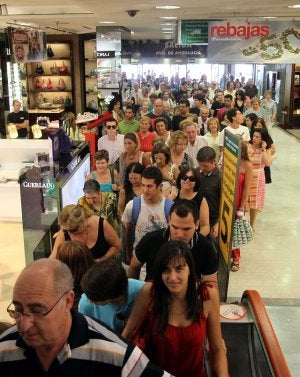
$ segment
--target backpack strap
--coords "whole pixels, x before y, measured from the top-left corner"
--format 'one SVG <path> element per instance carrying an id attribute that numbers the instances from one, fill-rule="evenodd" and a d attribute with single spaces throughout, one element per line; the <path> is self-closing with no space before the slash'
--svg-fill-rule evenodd
<path id="1" fill-rule="evenodd" d="M 138 196 L 133 199 L 132 215 L 131 216 L 132 220 L 132 224 L 135 226 L 137 222 L 141 209 L 141 198 L 142 197 Z"/>
<path id="2" fill-rule="evenodd" d="M 169 217 L 170 211 L 171 208 L 174 203 L 173 201 L 168 198 L 165 199 L 164 207 L 164 211 L 166 220 L 168 220 Z"/>

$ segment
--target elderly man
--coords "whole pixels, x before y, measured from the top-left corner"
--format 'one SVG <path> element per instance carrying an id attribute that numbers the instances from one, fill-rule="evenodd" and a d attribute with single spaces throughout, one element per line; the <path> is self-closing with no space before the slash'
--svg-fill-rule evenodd
<path id="1" fill-rule="evenodd" d="M 184 131 L 186 134 L 188 138 L 188 145 L 186 151 L 186 152 L 192 160 L 194 169 L 198 167 L 197 156 L 198 151 L 203 147 L 208 145 L 208 143 L 204 136 L 199 136 L 198 133 L 198 126 L 196 123 L 192 122 L 188 122 L 184 124 Z"/>
<path id="2" fill-rule="evenodd" d="M 8 377 L 23 375 L 32 377 L 41 376 L 129 376 L 139 376 L 143 374 L 154 376 L 163 376 L 163 371 L 152 365 L 139 349 L 129 344 L 115 333 L 100 323 L 95 321 L 72 310 L 74 295 L 72 273 L 66 265 L 55 259 L 41 259 L 26 267 L 21 273 L 15 284 L 13 292 L 13 299 L 7 310 L 10 316 L 15 319 L 16 325 L 5 332 L 0 338 L 0 375 Z"/>

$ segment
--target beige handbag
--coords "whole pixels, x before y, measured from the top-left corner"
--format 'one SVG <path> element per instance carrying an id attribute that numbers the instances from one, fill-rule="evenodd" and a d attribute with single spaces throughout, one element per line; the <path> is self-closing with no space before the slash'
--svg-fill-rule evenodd
<path id="1" fill-rule="evenodd" d="M 18 134 L 17 129 L 15 124 L 11 123 L 9 123 L 7 127 L 8 129 L 9 138 L 12 139 L 18 138 Z"/>
<path id="2" fill-rule="evenodd" d="M 64 79 L 62 78 L 60 78 L 58 82 L 57 89 L 60 90 L 64 90 L 66 89 L 66 85 Z"/>
<path id="3" fill-rule="evenodd" d="M 38 124 L 34 124 L 33 126 L 32 124 L 32 128 L 33 138 L 36 139 L 40 139 L 42 137 L 42 133 L 39 125 Z"/>

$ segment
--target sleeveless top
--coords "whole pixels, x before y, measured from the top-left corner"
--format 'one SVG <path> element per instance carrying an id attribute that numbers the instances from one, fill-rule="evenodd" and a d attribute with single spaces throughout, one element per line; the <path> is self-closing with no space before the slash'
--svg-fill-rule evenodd
<path id="1" fill-rule="evenodd" d="M 105 255 L 110 247 L 104 236 L 103 221 L 105 220 L 101 217 L 99 217 L 98 232 L 98 236 L 95 245 L 90 248 L 91 253 L 92 252 L 94 259 L 97 259 Z M 65 240 L 71 240 L 71 239 L 68 232 L 64 231 Z"/>
<path id="2" fill-rule="evenodd" d="M 195 197 L 189 200 L 193 201 L 198 209 L 200 208 L 202 201 L 204 197 L 200 191 L 199 190 L 195 196 L 193 196 Z M 177 195 L 177 196 L 174 201 L 178 200 L 179 198 L 180 200 L 179 191 Z"/>
<path id="3" fill-rule="evenodd" d="M 179 327 L 168 324 L 164 334 L 151 334 L 151 355 L 149 355 L 154 363 L 171 374 L 177 377 L 204 377 L 204 362 L 203 351 L 206 335 L 207 318 L 201 311 L 198 321 L 194 322 L 187 326 L 183 327 Z M 206 285 L 211 286 L 207 283 L 200 286 L 200 296 L 203 301 L 209 299 L 209 293 Z"/>
<path id="4" fill-rule="evenodd" d="M 112 184 L 114 183 L 113 172 L 110 168 L 109 171 L 110 169 L 111 179 L 110 181 L 106 183 L 102 183 L 98 182 L 99 184 L 100 190 L 103 192 L 112 192 Z M 96 176 L 94 172 L 95 171 L 91 172 L 91 175 L 93 179 L 97 180 Z"/>

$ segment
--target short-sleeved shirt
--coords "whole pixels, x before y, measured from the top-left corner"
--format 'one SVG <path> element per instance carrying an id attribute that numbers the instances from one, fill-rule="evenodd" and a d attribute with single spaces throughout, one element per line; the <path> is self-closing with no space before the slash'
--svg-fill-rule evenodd
<path id="1" fill-rule="evenodd" d="M 115 304 L 99 305 L 91 303 L 86 294 L 82 294 L 81 298 L 79 302 L 79 312 L 83 314 L 87 315 L 97 320 L 100 320 L 106 324 L 111 328 L 117 332 L 121 333 L 127 321 L 132 309 L 137 295 L 141 288 L 145 284 L 142 281 L 134 279 L 128 279 L 127 299 L 121 307 Z"/>
<path id="2" fill-rule="evenodd" d="M 144 137 L 140 132 L 137 132 L 137 135 L 139 139 L 140 143 L 140 150 L 143 152 L 151 152 L 153 147 L 152 144 L 152 140 L 157 136 L 156 132 L 149 132 L 147 136 Z"/>
<path id="3" fill-rule="evenodd" d="M 139 129 L 139 122 L 135 119 L 131 121 L 133 122 L 128 123 L 126 120 L 121 121 L 118 125 L 118 129 L 120 133 L 120 134 L 125 135 L 126 133 L 130 133 L 137 132 Z"/>
<path id="4" fill-rule="evenodd" d="M 20 124 L 29 119 L 28 113 L 24 111 L 23 111 L 16 112 L 12 112 L 8 114 L 7 118 L 7 122 L 9 123 Z M 28 132 L 26 128 L 20 128 L 22 129 L 17 129 L 18 135 L 19 138 L 23 138 L 27 137 Z"/>
<path id="5" fill-rule="evenodd" d="M 248 128 L 244 126 L 240 126 L 236 129 L 229 126 L 228 126 L 220 132 L 219 139 L 219 146 L 224 146 L 224 130 L 226 130 L 235 135 L 240 136 L 243 140 L 244 141 L 250 141 L 250 135 L 249 130 Z"/>
<path id="6" fill-rule="evenodd" d="M 124 135 L 117 134 L 114 140 L 110 140 L 107 135 L 101 137 L 98 141 L 98 150 L 104 149 L 108 151 L 109 155 L 109 163 L 112 164 L 115 162 L 124 151 Z"/>
<path id="7" fill-rule="evenodd" d="M 133 247 L 135 247 L 145 234 L 154 230 L 163 228 L 167 226 L 167 220 L 165 216 L 164 206 L 165 204 L 165 197 L 162 197 L 159 203 L 150 205 L 145 203 L 143 195 L 141 197 L 141 208 L 135 227 L 135 239 Z M 132 223 L 132 219 L 133 199 L 127 203 L 124 212 L 122 216 L 122 222 L 127 223 Z"/>
<path id="8" fill-rule="evenodd" d="M 211 275 L 217 272 L 218 268 L 218 257 L 212 245 L 210 240 L 206 239 L 204 236 L 197 232 L 196 231 L 189 245 L 194 258 L 196 273 L 199 278 L 202 275 Z M 170 237 L 169 228 L 164 228 L 146 234 L 141 240 L 136 247 L 136 257 L 141 264 L 146 263 L 146 280 L 149 280 L 153 279 L 153 267 L 155 258 L 159 251 L 162 245 L 168 241 Z"/>

